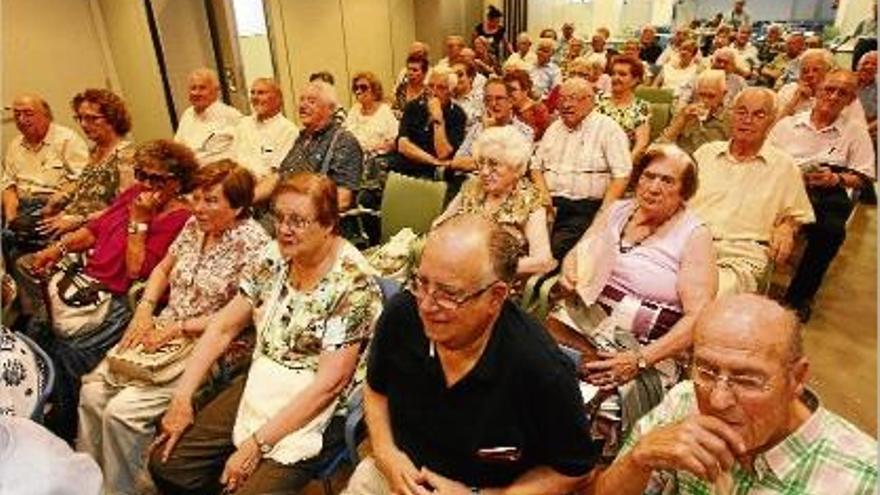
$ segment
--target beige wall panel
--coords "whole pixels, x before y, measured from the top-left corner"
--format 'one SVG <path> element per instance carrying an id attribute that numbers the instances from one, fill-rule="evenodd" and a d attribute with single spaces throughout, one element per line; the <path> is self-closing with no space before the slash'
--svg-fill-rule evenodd
<path id="1" fill-rule="evenodd" d="M 69 103 L 73 95 L 87 87 L 109 87 L 112 81 L 111 70 L 105 62 L 88 0 L 2 0 L 2 7 L 2 78 L 3 104 L 8 106 L 16 95 L 25 92 L 34 92 L 42 95 L 53 109 L 55 120 L 61 124 L 78 130 L 78 126 L 73 122 Z M 6 143 L 17 134 L 10 111 L 4 115 L 2 127 L 2 141 L 4 153 Z"/>
<path id="2" fill-rule="evenodd" d="M 121 86 L 121 91 L 127 102 L 133 117 L 133 137 L 139 142 L 160 138 L 170 138 L 173 132 L 164 94 L 160 72 L 148 26 L 144 3 L 138 1 L 98 0 L 103 16 L 107 38 Z"/>
<path id="3" fill-rule="evenodd" d="M 431 58 L 433 63 L 443 57 L 443 40 L 447 35 L 456 34 L 464 36 L 467 43 L 470 43 L 470 35 L 475 25 L 480 22 L 483 10 L 483 2 L 478 0 L 414 0 L 414 14 L 416 38 L 427 43 L 431 46 Z"/>
<path id="4" fill-rule="evenodd" d="M 392 83 L 393 55 L 390 14 L 388 0 L 341 0 L 344 26 L 344 40 L 347 53 L 347 66 L 351 77 L 359 71 L 372 71 L 379 79 L 385 88 L 390 88 Z M 350 79 L 336 81 L 341 99 L 347 107 L 355 101 L 350 91 Z"/>
<path id="5" fill-rule="evenodd" d="M 391 31 L 392 45 L 393 76 L 394 78 L 403 66 L 404 68 L 409 46 L 416 38 L 414 3 L 421 0 L 387 0 L 389 7 L 389 15 Z M 430 48 L 432 57 L 442 49 L 438 46 L 431 46 Z M 391 91 L 390 87 L 385 91 Z"/>

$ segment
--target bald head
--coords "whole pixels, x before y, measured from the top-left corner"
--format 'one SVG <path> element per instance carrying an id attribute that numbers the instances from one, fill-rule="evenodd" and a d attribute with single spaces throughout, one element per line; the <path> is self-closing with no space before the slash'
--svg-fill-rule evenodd
<path id="1" fill-rule="evenodd" d="M 518 255 L 518 246 L 515 239 L 496 223 L 483 216 L 474 214 L 462 214 L 449 219 L 434 229 L 427 238 L 423 256 L 428 254 L 441 256 L 447 266 L 452 270 L 458 269 L 464 274 L 469 274 L 472 282 L 485 283 L 492 280 L 512 281 L 515 277 Z"/>

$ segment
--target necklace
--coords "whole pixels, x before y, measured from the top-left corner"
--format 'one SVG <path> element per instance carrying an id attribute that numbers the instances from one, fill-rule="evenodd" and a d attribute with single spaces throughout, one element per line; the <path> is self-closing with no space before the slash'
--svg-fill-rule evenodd
<path id="1" fill-rule="evenodd" d="M 618 248 L 620 253 L 625 254 L 644 244 L 642 243 L 655 234 L 666 222 L 675 217 L 681 208 L 680 205 L 670 216 L 670 217 L 654 229 L 650 229 L 647 234 L 636 240 L 632 243 L 628 245 L 624 245 L 624 237 L 625 231 L 637 212 L 639 208 L 636 206 L 625 221 L 618 237 Z"/>

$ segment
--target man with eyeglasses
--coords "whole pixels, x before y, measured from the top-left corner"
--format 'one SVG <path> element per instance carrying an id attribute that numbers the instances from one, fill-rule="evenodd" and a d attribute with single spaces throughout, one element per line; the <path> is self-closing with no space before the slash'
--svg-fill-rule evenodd
<path id="1" fill-rule="evenodd" d="M 571 493 L 593 466 L 600 450 L 590 440 L 573 366 L 541 327 L 508 299 L 517 264 L 516 240 L 495 223 L 477 215 L 461 215 L 448 220 L 429 234 L 411 292 L 400 294 L 390 301 L 379 321 L 370 350 L 364 399 L 373 454 L 357 466 L 344 495 L 502 493 L 549 495 Z"/>
<path id="2" fill-rule="evenodd" d="M 718 295 L 758 291 L 759 283 L 766 277 L 771 258 L 777 264 L 785 262 L 791 253 L 795 235 L 800 226 L 814 221 L 814 215 L 798 168 L 790 155 L 765 140 L 776 115 L 775 96 L 770 89 L 749 87 L 738 94 L 731 108 L 730 140 L 707 143 L 698 148 L 694 154 L 698 167 L 699 187 L 687 205 L 706 222 L 713 234 L 719 277 Z"/>
<path id="3" fill-rule="evenodd" d="M 12 106 L 13 117 L 20 135 L 14 137 L 7 147 L 0 184 L 2 188 L 2 204 L 3 222 L 5 226 L 21 213 L 34 212 L 43 206 L 48 198 L 65 186 L 73 183 L 88 161 L 88 149 L 84 140 L 72 130 L 53 122 L 52 112 L 47 102 L 38 95 L 25 94 L 14 98 Z"/>
<path id="4" fill-rule="evenodd" d="M 768 141 L 792 155 L 803 172 L 810 200 L 816 215 L 816 222 L 806 227 L 807 246 L 786 294 L 786 303 L 796 309 L 801 320 L 805 322 L 810 319 L 812 301 L 820 286 L 826 272 L 846 237 L 846 224 L 854 205 L 847 192 L 872 184 L 875 177 L 875 155 L 871 138 L 866 127 L 844 116 L 844 110 L 856 97 L 859 77 L 851 71 L 839 70 L 827 75 L 818 87 L 813 106 L 811 111 L 784 118 L 777 123 L 771 132 Z"/>
<path id="5" fill-rule="evenodd" d="M 746 493 L 864 495 L 874 494 L 877 486 L 877 442 L 840 417 L 822 407 L 816 395 L 806 388 L 809 362 L 803 352 L 801 330 L 795 316 L 772 300 L 756 295 L 735 295 L 719 300 L 704 309 L 695 326 L 692 379 L 676 385 L 656 408 L 638 421 L 614 463 L 593 479 L 586 493 L 698 495 Z"/>
<path id="6" fill-rule="evenodd" d="M 215 71 L 205 68 L 198 68 L 188 75 L 188 98 L 191 106 L 185 110 L 181 116 L 174 139 L 192 149 L 201 165 L 225 158 L 230 158 L 234 151 L 234 128 L 242 116 L 237 109 L 220 101 L 220 81 Z"/>

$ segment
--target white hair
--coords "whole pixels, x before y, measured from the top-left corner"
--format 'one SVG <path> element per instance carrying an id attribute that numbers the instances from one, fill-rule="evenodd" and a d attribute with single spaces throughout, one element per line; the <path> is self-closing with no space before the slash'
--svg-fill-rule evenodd
<path id="1" fill-rule="evenodd" d="M 543 38 L 543 37 L 538 40 L 537 44 L 537 48 L 540 49 L 546 47 L 548 47 L 552 49 L 554 48 L 556 43 L 553 39 L 549 38 Z"/>
<path id="2" fill-rule="evenodd" d="M 734 63 L 736 63 L 737 56 L 737 52 L 731 47 L 727 46 L 716 50 L 712 56 L 714 61 L 718 56 L 723 55 L 729 56 Z"/>
<path id="3" fill-rule="evenodd" d="M 726 91 L 726 75 L 725 71 L 714 69 L 703 70 L 697 77 L 695 86 L 699 87 L 705 85 L 720 87 L 723 91 Z"/>
<path id="4" fill-rule="evenodd" d="M 473 153 L 474 158 L 492 158 L 502 163 L 516 167 L 518 175 L 524 174 L 532 152 L 532 143 L 519 131 L 511 125 L 492 127 L 483 130 L 474 142 Z"/>
<path id="5" fill-rule="evenodd" d="M 438 77 L 442 77 L 446 83 L 449 90 L 451 90 L 457 86 L 458 82 L 458 78 L 456 74 L 452 69 L 440 68 L 434 68 L 431 73 L 431 79 Z"/>
<path id="6" fill-rule="evenodd" d="M 337 92 L 334 86 L 324 81 L 317 80 L 308 83 L 305 90 L 315 89 L 319 97 L 320 101 L 329 106 L 335 111 L 339 107 L 339 102 Z"/>
<path id="7" fill-rule="evenodd" d="M 584 79 L 577 77 L 573 78 L 566 79 L 560 86 L 562 87 L 559 89 L 570 89 L 574 90 L 578 94 L 593 94 L 593 89 L 592 85 Z"/>
<path id="8" fill-rule="evenodd" d="M 217 72 L 209 68 L 202 67 L 194 70 L 189 74 L 188 79 L 189 80 L 196 78 L 202 78 L 208 80 L 214 87 L 219 88 L 220 84 L 219 79 Z"/>
<path id="9" fill-rule="evenodd" d="M 733 108 L 737 106 L 744 97 L 754 94 L 759 94 L 770 104 L 768 109 L 769 115 L 776 115 L 778 111 L 776 93 L 768 88 L 752 86 L 753 87 L 746 87 L 735 96 L 730 108 Z"/>
<path id="10" fill-rule="evenodd" d="M 587 66 L 592 68 L 596 67 L 604 69 L 606 62 L 606 58 L 600 54 L 596 53 L 593 53 L 583 59 Z M 584 57 L 578 57 L 579 59 Z"/>
<path id="11" fill-rule="evenodd" d="M 804 51 L 800 56 L 800 62 L 803 63 L 806 59 L 815 57 L 820 59 L 825 66 L 827 70 L 829 70 L 835 67 L 834 56 L 829 50 L 822 48 L 811 48 Z"/>
<path id="12" fill-rule="evenodd" d="M 521 32 L 517 37 L 517 42 L 527 42 L 531 43 L 532 41 L 530 35 L 526 32 Z"/>

